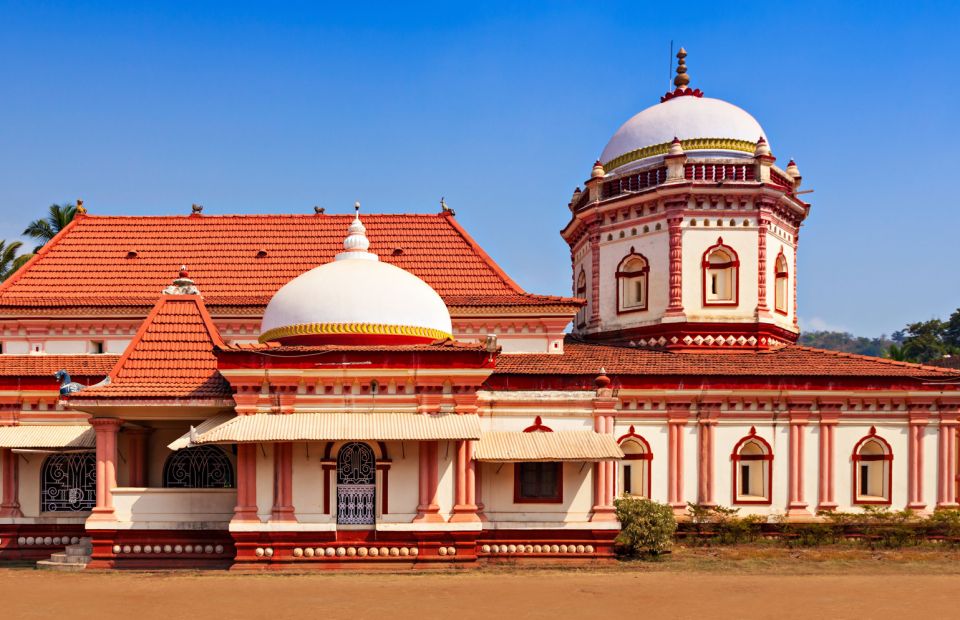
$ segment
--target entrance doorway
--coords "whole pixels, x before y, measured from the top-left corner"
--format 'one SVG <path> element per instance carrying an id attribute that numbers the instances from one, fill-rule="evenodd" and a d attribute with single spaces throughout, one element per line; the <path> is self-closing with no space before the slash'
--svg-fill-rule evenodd
<path id="1" fill-rule="evenodd" d="M 375 521 L 375 502 L 376 460 L 372 448 L 365 443 L 353 442 L 344 445 L 339 452 L 337 462 L 337 523 L 341 525 L 373 525 Z"/>

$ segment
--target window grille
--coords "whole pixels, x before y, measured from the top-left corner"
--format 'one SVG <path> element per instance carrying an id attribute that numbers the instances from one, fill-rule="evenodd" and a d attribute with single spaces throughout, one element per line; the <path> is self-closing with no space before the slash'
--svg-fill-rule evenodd
<path id="1" fill-rule="evenodd" d="M 44 461 L 41 471 L 42 490 L 41 495 L 41 512 L 82 512 L 92 510 L 96 504 L 96 462 L 94 453 L 76 453 L 72 454 L 53 454 Z"/>
<path id="2" fill-rule="evenodd" d="M 227 455 L 219 448 L 215 446 L 197 446 L 179 450 L 171 454 L 165 462 L 163 474 L 163 487 L 168 488 L 234 488 L 234 476 L 233 467 Z"/>
<path id="3" fill-rule="evenodd" d="M 338 454 L 337 471 L 337 524 L 354 525 L 369 525 L 375 523 L 376 460 L 372 448 L 365 443 L 353 442 L 343 446 Z"/>

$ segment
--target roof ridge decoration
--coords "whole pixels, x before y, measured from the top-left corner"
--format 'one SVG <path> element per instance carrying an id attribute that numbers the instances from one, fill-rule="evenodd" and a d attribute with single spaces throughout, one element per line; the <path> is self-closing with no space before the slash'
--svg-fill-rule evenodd
<path id="1" fill-rule="evenodd" d="M 185 265 L 181 265 L 177 279 L 173 279 L 173 284 L 167 287 L 163 291 L 163 295 L 201 295 L 199 290 L 195 285 L 194 281 L 189 278 L 189 274 Z"/>
<path id="2" fill-rule="evenodd" d="M 687 71 L 685 60 L 687 53 L 682 46 L 676 55 L 678 60 L 674 82 L 676 89 L 671 92 L 667 92 L 661 99 L 661 103 L 680 96 L 688 96 L 703 97 L 703 92 L 699 89 L 691 89 L 688 85 L 690 81 Z"/>

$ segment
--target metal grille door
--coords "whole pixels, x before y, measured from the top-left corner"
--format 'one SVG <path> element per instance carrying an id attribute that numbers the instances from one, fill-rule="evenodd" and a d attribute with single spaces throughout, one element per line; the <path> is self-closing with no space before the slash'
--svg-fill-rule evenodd
<path id="1" fill-rule="evenodd" d="M 369 525 L 375 523 L 375 489 L 376 461 L 372 450 L 367 444 L 355 442 L 344 445 L 339 452 L 337 468 L 337 523 L 347 525 Z"/>

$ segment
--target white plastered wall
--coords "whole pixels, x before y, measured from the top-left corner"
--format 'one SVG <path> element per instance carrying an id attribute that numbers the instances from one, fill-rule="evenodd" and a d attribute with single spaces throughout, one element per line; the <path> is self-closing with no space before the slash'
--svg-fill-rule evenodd
<path id="1" fill-rule="evenodd" d="M 665 230 L 631 235 L 632 228 L 643 228 L 633 226 L 625 229 L 627 236 L 623 239 L 618 238 L 619 233 L 614 233 L 616 240 L 609 242 L 601 241 L 600 250 L 600 313 L 602 330 L 616 330 L 652 324 L 661 318 L 669 303 L 669 236 Z M 648 302 L 646 311 L 618 314 L 618 280 L 616 276 L 618 265 L 630 252 L 632 246 L 635 252 L 644 256 L 648 262 Z"/>
<path id="2" fill-rule="evenodd" d="M 592 509 L 592 485 L 593 463 L 568 462 L 563 464 L 563 494 L 561 503 L 514 503 L 514 463 L 480 463 L 481 473 L 481 500 L 485 507 L 484 512 L 490 522 L 547 523 L 559 524 L 573 522 L 582 522 L 588 520 Z"/>
<path id="3" fill-rule="evenodd" d="M 758 271 L 758 234 L 755 227 L 703 227 L 703 218 L 699 216 L 697 227 L 690 227 L 690 217 L 684 220 L 682 241 L 683 253 L 683 307 L 688 320 L 694 321 L 705 320 L 732 322 L 754 322 L 758 297 L 757 291 Z M 703 281 L 702 258 L 707 249 L 716 244 L 721 236 L 724 244 L 735 251 L 739 260 L 738 279 L 739 303 L 734 307 L 705 307 L 703 303 Z M 725 218 L 718 214 L 711 219 L 712 224 L 719 218 L 729 221 L 729 215 Z"/>
<path id="4" fill-rule="evenodd" d="M 869 434 L 871 426 L 875 426 L 877 434 L 889 443 L 893 453 L 891 494 L 892 508 L 901 509 L 905 507 L 908 501 L 908 427 L 906 422 L 896 423 L 867 422 L 853 424 L 841 422 L 834 431 L 834 479 L 835 499 L 840 511 L 859 511 L 859 507 L 853 505 L 853 466 L 852 457 L 853 449 L 859 440 Z M 928 468 L 935 468 L 937 454 L 935 445 L 931 448 L 929 440 L 925 445 L 925 459 Z M 936 486 L 930 487 L 925 484 L 925 492 L 935 491 Z"/>

